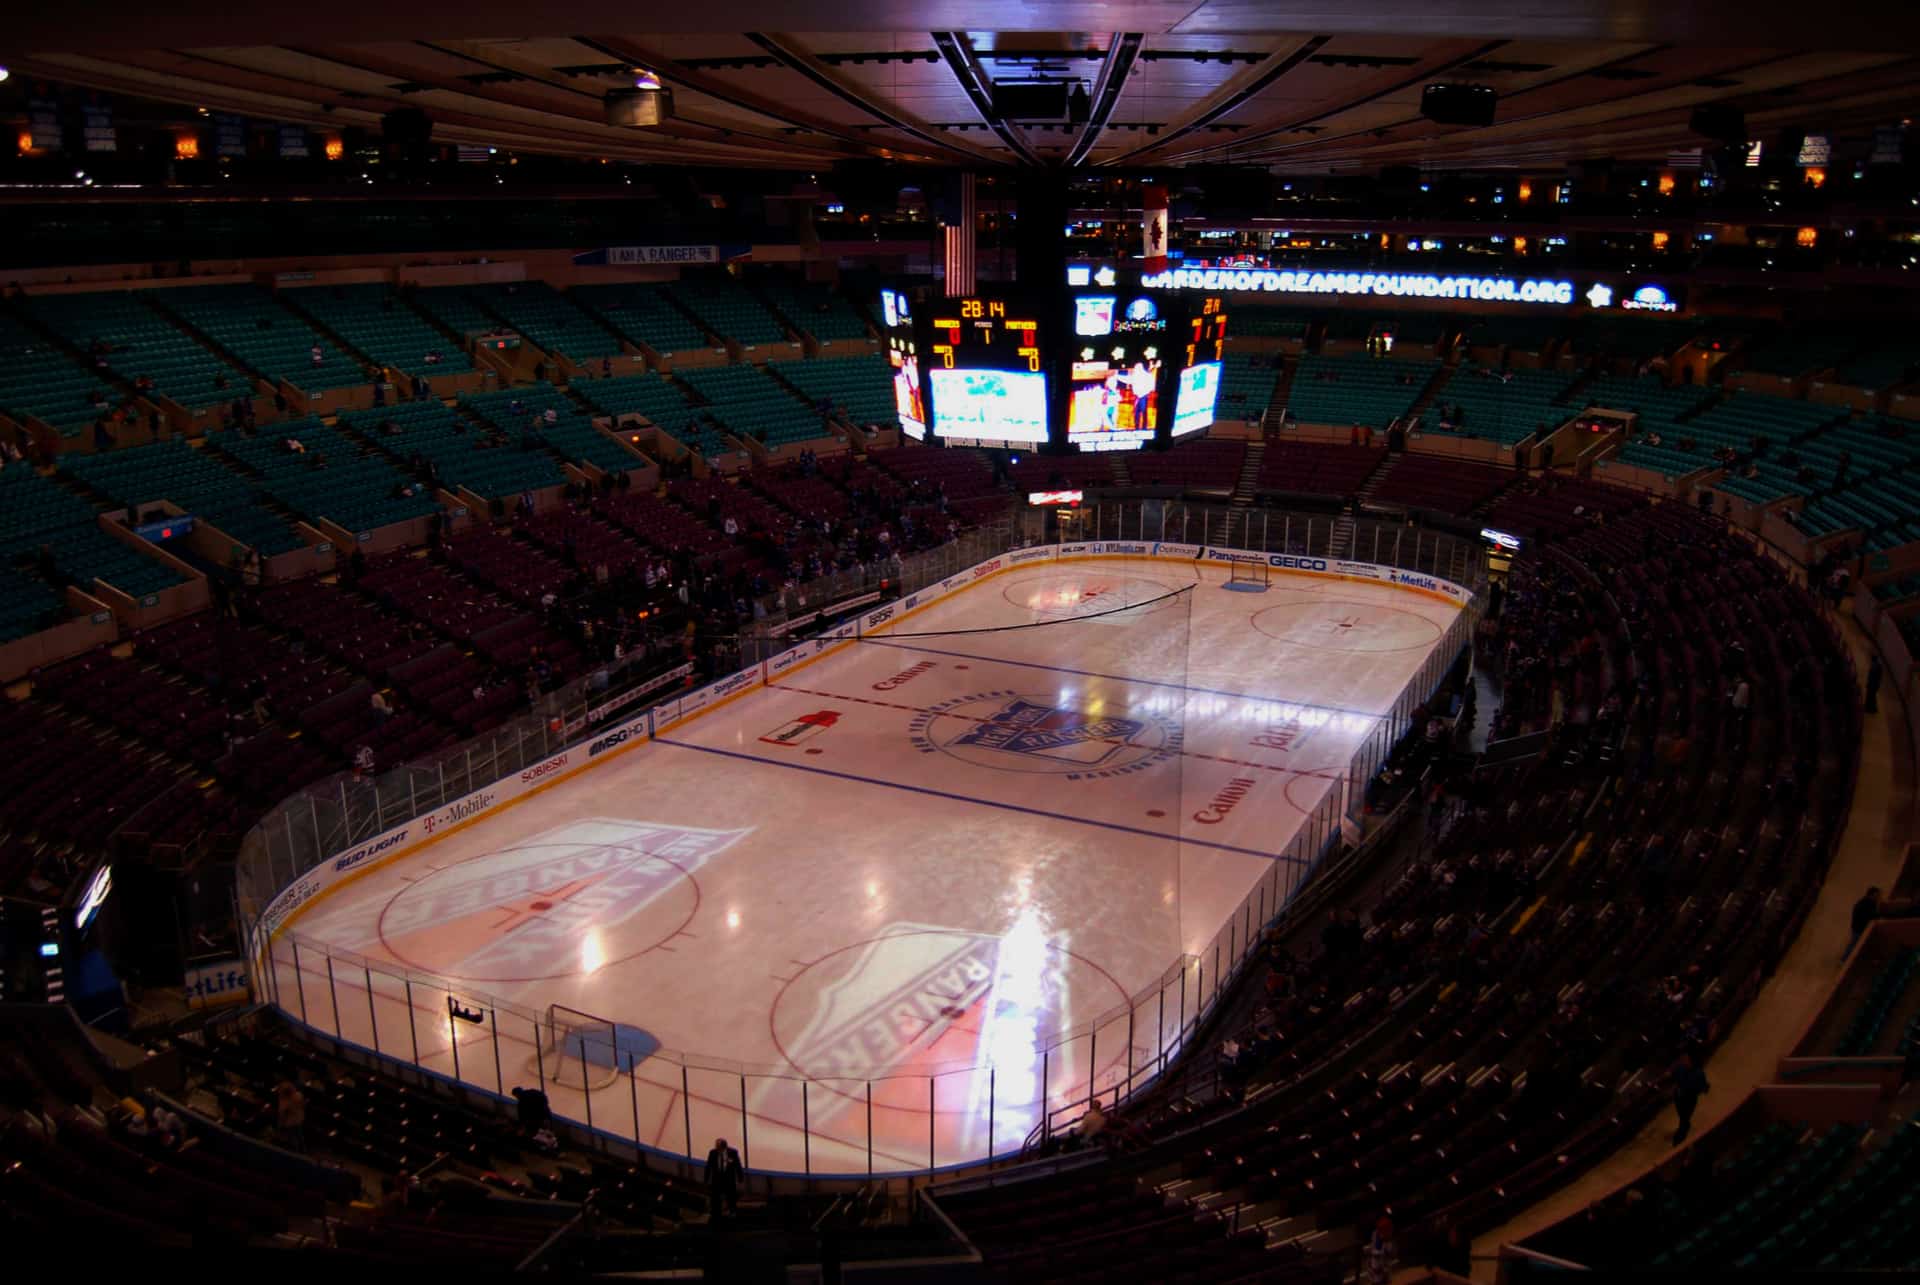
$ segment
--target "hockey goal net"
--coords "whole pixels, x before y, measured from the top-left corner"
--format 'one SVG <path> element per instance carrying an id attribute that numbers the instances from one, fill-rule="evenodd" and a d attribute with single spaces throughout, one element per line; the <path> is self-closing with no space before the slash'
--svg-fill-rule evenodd
<path id="1" fill-rule="evenodd" d="M 622 1068 L 617 1023 L 557 1004 L 551 1004 L 538 1024 L 538 1044 L 528 1070 L 541 1076 L 545 1084 L 581 1091 L 592 1091 L 608 1087 L 616 1081 Z"/>
<path id="2" fill-rule="evenodd" d="M 1235 561 L 1228 565 L 1227 588 L 1243 591 L 1261 591 L 1267 589 L 1270 583 L 1270 567 L 1264 562 L 1245 562 Z"/>

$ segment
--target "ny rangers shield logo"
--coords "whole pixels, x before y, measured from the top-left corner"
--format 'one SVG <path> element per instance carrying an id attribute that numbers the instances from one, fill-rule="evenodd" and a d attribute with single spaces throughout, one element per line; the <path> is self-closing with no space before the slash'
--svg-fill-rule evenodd
<path id="1" fill-rule="evenodd" d="M 922 712 L 909 724 L 910 739 L 923 753 L 941 752 L 982 767 L 1021 772 L 1059 774 L 1073 780 L 1095 779 L 1145 770 L 1170 759 L 1181 750 L 1181 732 L 1168 720 L 1150 711 L 1122 708 L 1091 713 L 1044 698 L 1012 691 L 1000 691 L 943 702 Z"/>
<path id="2" fill-rule="evenodd" d="M 445 977 L 474 982 L 519 982 L 589 973 L 615 960 L 598 956 L 607 941 L 621 941 L 620 958 L 643 952 L 678 933 L 698 902 L 689 877 L 750 830 L 713 830 L 596 818 L 577 821 L 532 837 L 517 846 L 425 873 L 385 906 L 377 922 L 377 939 L 358 945 L 367 954 L 384 953 L 407 965 Z"/>

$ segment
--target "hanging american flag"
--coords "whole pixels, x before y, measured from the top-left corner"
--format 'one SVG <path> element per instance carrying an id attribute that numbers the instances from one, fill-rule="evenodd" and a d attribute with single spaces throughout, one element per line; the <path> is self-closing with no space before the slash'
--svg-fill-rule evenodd
<path id="1" fill-rule="evenodd" d="M 1168 208 L 1167 192 L 1164 186 L 1155 184 L 1143 186 L 1143 272 L 1150 275 L 1165 271 L 1167 266 Z"/>

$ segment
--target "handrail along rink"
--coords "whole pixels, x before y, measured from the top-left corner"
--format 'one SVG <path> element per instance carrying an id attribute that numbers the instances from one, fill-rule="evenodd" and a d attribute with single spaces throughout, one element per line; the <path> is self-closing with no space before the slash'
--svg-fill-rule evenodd
<path id="1" fill-rule="evenodd" d="M 331 1039 L 344 1040 L 337 1013 L 333 1032 L 308 1022 L 317 1006 L 283 992 L 274 949 L 306 911 L 341 887 L 565 782 L 869 636 L 891 633 L 929 607 L 976 584 L 1042 563 L 1113 559 L 1149 559 L 1203 566 L 1256 559 L 1283 573 L 1385 585 L 1462 607 L 1428 657 L 1357 751 L 1344 783 L 1328 793 L 1204 950 L 1172 961 L 1157 983 L 1119 1007 L 1053 1036 L 1038 1056 L 1043 1059 L 1086 1042 L 1090 1077 L 1069 1099 L 1048 1095 L 1036 1118 L 1048 1127 L 1060 1110 L 1100 1096 L 1122 1101 L 1164 1074 L 1241 970 L 1265 928 L 1313 877 L 1357 814 L 1365 783 L 1406 728 L 1410 710 L 1429 700 L 1470 639 L 1477 605 L 1470 589 L 1422 570 L 1258 549 L 1146 540 L 1098 540 L 1005 548 L 861 613 L 835 633 L 802 641 L 701 688 L 656 699 L 626 719 L 595 727 L 554 754 L 513 760 L 515 769 L 351 844 L 339 843 L 346 827 L 323 833 L 317 808 L 302 850 L 316 858 L 296 867 L 263 899 L 236 884 L 249 956 L 262 996 L 296 1022 Z M 338 961 L 367 978 L 372 1006 L 372 978 L 442 989 L 518 1022 L 521 1007 L 488 995 L 295 938 L 295 951 L 325 953 L 329 978 Z M 790 1070 L 752 1068 L 688 1052 L 660 1050 L 650 1056 L 667 1066 L 735 1077 L 743 1105 L 749 1085 L 778 1080 L 809 1084 Z M 487 1095 L 504 1089 L 494 1072 L 501 1034 L 493 1033 L 493 1056 L 474 1055 L 460 1069 L 459 1084 Z M 998 1123 L 989 1114 L 985 1144 L 970 1155 L 937 1156 L 929 1142 L 927 1166 L 886 1171 L 905 1174 L 966 1165 L 994 1157 Z M 1095 1055 L 1101 1042 L 1118 1038 L 1125 1031 L 1128 1064 L 1101 1075 Z M 993 1077 L 994 1066 L 983 1062 L 926 1076 L 929 1104 L 941 1076 Z M 371 1054 L 404 1066 L 405 1054 L 375 1046 Z M 682 1138 L 668 1137 L 668 1154 L 690 1158 Z M 1145 1057 L 1134 1057 L 1134 1041 L 1150 1031 Z M 283 809 L 270 819 L 292 830 L 291 810 Z M 254 863 L 252 874 L 279 869 L 269 861 Z M 638 1136 L 637 1114 L 633 1146 L 655 1149 Z M 584 1116 L 593 1114 L 594 1094 L 586 1094 Z M 638 1093 L 630 1065 L 626 1091 Z"/>

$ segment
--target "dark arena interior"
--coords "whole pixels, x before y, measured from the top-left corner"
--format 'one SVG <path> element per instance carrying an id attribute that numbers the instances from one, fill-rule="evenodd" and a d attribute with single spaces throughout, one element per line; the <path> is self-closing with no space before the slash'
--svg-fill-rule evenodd
<path id="1" fill-rule="evenodd" d="M 18 1268 L 341 1280 L 348 1273 L 745 1281 L 1318 1283 L 1920 1271 L 1920 862 L 1914 804 L 1920 631 L 1920 6 L 1735 0 L 1289 4 L 935 0 L 670 5 L 96 3 L 11 10 L 0 42 L 0 685 L 0 1216 Z"/>

